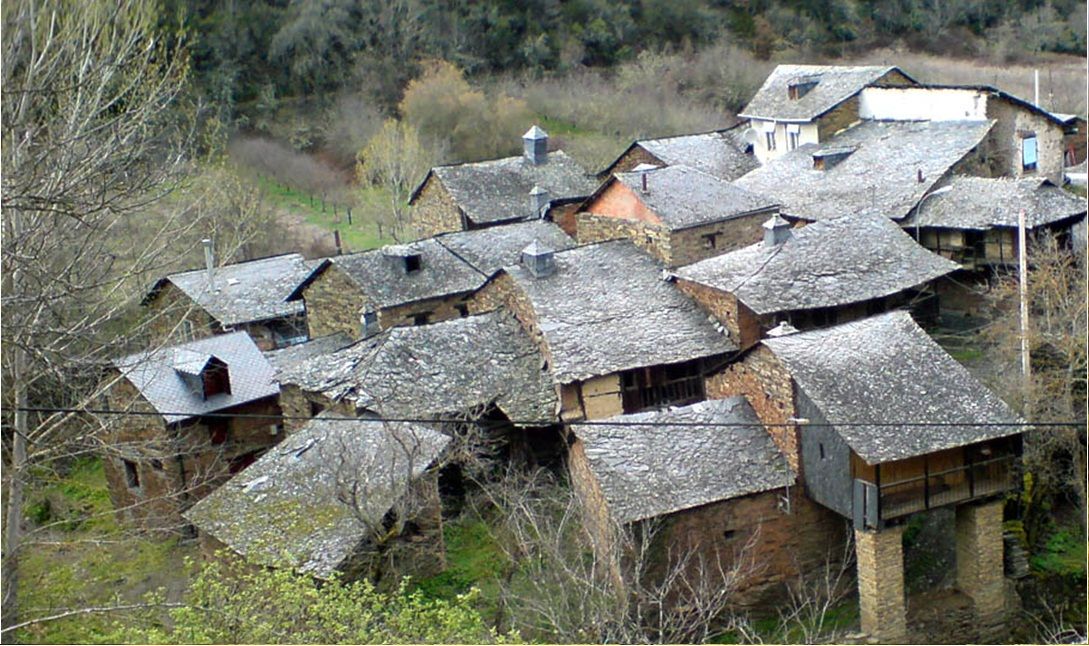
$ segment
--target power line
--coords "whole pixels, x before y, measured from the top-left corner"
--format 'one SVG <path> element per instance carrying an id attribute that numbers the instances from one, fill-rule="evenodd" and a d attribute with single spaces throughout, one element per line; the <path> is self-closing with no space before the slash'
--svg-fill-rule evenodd
<path id="1" fill-rule="evenodd" d="M 1078 421 L 1048 422 L 907 422 L 873 421 L 834 423 L 818 423 L 799 418 L 793 421 L 774 423 L 714 422 L 687 422 L 586 420 L 569 423 L 581 426 L 638 427 L 787 427 L 798 426 L 821 427 L 999 427 L 1005 428 L 1019 427 L 1083 427 L 1087 423 Z M 312 416 L 292 415 L 278 415 L 266 413 L 216 413 L 169 412 L 71 408 L 23 407 L 15 410 L 39 413 L 73 413 L 141 417 L 225 418 L 310 421 L 317 418 Z M 563 422 L 538 420 L 497 420 L 448 417 L 363 417 L 323 415 L 321 420 L 367 423 L 417 423 L 424 424 L 447 423 L 473 423 L 485 425 L 511 424 L 517 426 L 543 426 Z"/>

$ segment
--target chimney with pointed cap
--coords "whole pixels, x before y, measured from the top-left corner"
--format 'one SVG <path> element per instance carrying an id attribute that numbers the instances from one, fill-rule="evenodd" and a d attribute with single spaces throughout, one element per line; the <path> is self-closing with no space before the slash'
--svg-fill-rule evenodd
<path id="1" fill-rule="evenodd" d="M 539 186 L 535 185 L 531 190 L 529 194 L 530 198 L 530 204 L 532 211 L 533 218 L 538 218 L 542 216 L 542 210 L 548 205 L 550 198 L 549 191 Z"/>
<path id="2" fill-rule="evenodd" d="M 533 165 L 541 165 L 547 163 L 548 157 L 548 134 L 538 126 L 534 124 L 523 136 L 523 142 L 524 156 L 526 160 Z"/>
<path id="3" fill-rule="evenodd" d="M 554 251 L 550 248 L 536 240 L 521 251 L 521 264 L 536 278 L 542 278 L 552 275 L 555 271 Z"/>
<path id="4" fill-rule="evenodd" d="M 768 220 L 762 225 L 764 229 L 764 246 L 771 248 L 776 247 L 788 240 L 791 236 L 791 224 L 781 216 L 777 214 Z"/>
<path id="5" fill-rule="evenodd" d="M 202 244 L 204 248 L 208 287 L 212 290 L 215 290 L 215 284 L 214 280 L 215 276 L 215 263 L 213 245 L 213 241 L 210 239 L 203 239 Z"/>

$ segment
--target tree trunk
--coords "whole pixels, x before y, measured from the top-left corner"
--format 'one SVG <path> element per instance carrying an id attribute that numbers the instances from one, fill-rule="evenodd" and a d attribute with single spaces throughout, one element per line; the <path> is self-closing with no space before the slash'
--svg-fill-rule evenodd
<path id="1" fill-rule="evenodd" d="M 24 375 L 25 359 L 22 349 L 15 352 L 14 383 L 16 390 L 15 400 L 17 409 L 14 415 L 14 427 L 9 486 L 6 498 L 7 506 L 5 517 L 3 541 L 3 574 L 2 625 L 7 626 L 12 625 L 18 621 L 18 610 L 17 597 L 19 556 L 22 533 L 22 513 L 27 455 L 28 414 L 26 410 L 27 404 L 27 392 L 23 381 Z M 15 636 L 8 636 L 6 640 L 11 640 Z"/>

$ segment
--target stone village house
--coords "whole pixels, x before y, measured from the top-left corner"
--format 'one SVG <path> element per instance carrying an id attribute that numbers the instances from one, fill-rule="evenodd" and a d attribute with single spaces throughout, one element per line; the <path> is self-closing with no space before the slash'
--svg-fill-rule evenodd
<path id="1" fill-rule="evenodd" d="M 798 477 L 804 496 L 852 521 L 855 538 L 862 631 L 884 642 L 903 643 L 906 633 L 901 537 L 904 520 L 913 513 L 949 506 L 956 506 L 956 588 L 971 599 L 980 639 L 992 639 L 1004 621 L 1002 510 L 1004 493 L 1014 486 L 1013 469 L 1020 453 L 1021 419 L 934 342 L 903 310 L 820 329 L 799 333 L 785 324 L 707 382 L 710 397 L 745 396 Z"/>
<path id="2" fill-rule="evenodd" d="M 613 545 L 619 531 L 635 531 L 637 536 L 652 535 L 654 543 L 648 552 L 655 561 L 645 565 L 657 578 L 676 568 L 690 583 L 709 575 L 714 584 L 729 587 L 731 604 L 765 615 L 781 599 L 784 586 L 825 567 L 839 568 L 848 524 L 835 513 L 808 500 L 796 485 L 796 475 L 744 397 L 735 396 L 665 410 L 617 416 L 594 425 L 572 425 L 573 440 L 567 460 L 573 486 L 583 505 L 584 519 L 599 554 L 608 559 L 618 556 Z M 614 569 L 613 577 L 624 577 L 619 563 L 605 563 Z M 683 604 L 683 585 L 678 585 L 678 603 Z"/>
<path id="3" fill-rule="evenodd" d="M 859 95 L 866 86 L 879 83 L 886 85 L 914 85 L 915 81 L 898 68 L 890 66 L 846 66 L 778 65 L 738 116 L 749 120 L 755 157 L 763 164 L 806 144 L 822 144 L 833 135 L 860 120 L 860 106 Z"/>
<path id="4" fill-rule="evenodd" d="M 753 145 L 743 140 L 748 123 L 741 123 L 728 129 L 653 139 L 636 140 L 597 176 L 601 182 L 610 178 L 615 174 L 631 172 L 640 166 L 688 166 L 725 181 L 733 181 L 759 166 L 752 152 Z"/>
<path id="5" fill-rule="evenodd" d="M 277 385 L 273 379 L 273 370 L 247 333 L 239 331 L 115 359 L 106 394 L 108 410 L 138 413 L 117 416 L 108 436 L 109 453 L 103 464 L 111 499 L 119 514 L 139 527 L 187 532 L 181 513 L 253 461 L 282 438 Z"/>
<path id="6" fill-rule="evenodd" d="M 778 204 L 768 198 L 753 193 L 688 166 L 675 165 L 662 168 L 638 167 L 635 172 L 618 173 L 608 180 L 580 206 L 576 219 L 577 238 L 581 244 L 621 238 L 628 238 L 668 268 L 687 264 L 751 244 L 761 237 L 761 225 L 769 216 L 778 213 Z"/>
<path id="7" fill-rule="evenodd" d="M 193 506 L 184 516 L 199 530 L 202 550 L 208 558 L 225 549 L 255 566 L 288 567 L 324 580 L 339 571 L 351 580 L 364 577 L 378 583 L 388 571 L 424 577 L 439 573 L 445 564 L 436 468 L 451 438 L 425 425 L 333 417 L 327 412 L 318 415 L 297 432 L 264 455 L 242 473 Z"/>
<path id="8" fill-rule="evenodd" d="M 693 298 L 725 327 L 733 341 L 743 350 L 754 345 L 782 320 L 802 329 L 845 321 L 909 305 L 926 318 L 936 317 L 938 307 L 931 283 L 959 269 L 959 265 L 922 248 L 888 218 L 871 215 L 859 215 L 819 221 L 796 229 L 778 216 L 765 223 L 765 241 L 676 269 L 671 276 L 681 291 Z"/>
<path id="9" fill-rule="evenodd" d="M 313 338 L 342 332 L 358 339 L 394 326 L 419 325 L 469 315 L 468 301 L 473 292 L 483 285 L 489 275 L 504 265 L 516 261 L 522 248 L 537 239 L 562 250 L 575 244 L 556 225 L 538 220 L 496 226 L 485 229 L 441 235 L 402 245 L 388 246 L 375 250 L 329 258 L 319 263 L 309 275 L 299 282 L 289 297 L 293 302 L 304 302 L 308 313 L 309 331 Z"/>
<path id="10" fill-rule="evenodd" d="M 523 135 L 523 155 L 486 161 L 440 166 L 432 168 L 410 196 L 411 220 L 416 233 L 422 237 L 448 232 L 471 230 L 517 221 L 538 219 L 552 200 L 588 196 L 596 186 L 594 178 L 562 151 L 548 152 L 549 136 L 536 125 Z"/>
<path id="11" fill-rule="evenodd" d="M 726 359 L 737 348 L 711 319 L 671 284 L 661 279 L 659 266 L 629 241 L 611 241 L 556 252 L 535 244 L 523 251 L 522 263 L 503 268 L 474 296 L 472 308 L 484 311 L 502 308 L 513 314 L 539 348 L 559 402 L 559 417 L 564 421 L 607 418 L 622 413 L 702 400 L 704 372 Z"/>
<path id="12" fill-rule="evenodd" d="M 306 312 L 302 303 L 287 300 L 292 291 L 311 272 L 311 266 L 300 254 L 294 253 L 230 264 L 216 267 L 208 246 L 207 268 L 171 274 L 158 280 L 145 296 L 143 303 L 152 318 L 152 328 L 158 338 L 186 341 L 236 330 L 245 330 L 264 351 L 307 340 Z"/>

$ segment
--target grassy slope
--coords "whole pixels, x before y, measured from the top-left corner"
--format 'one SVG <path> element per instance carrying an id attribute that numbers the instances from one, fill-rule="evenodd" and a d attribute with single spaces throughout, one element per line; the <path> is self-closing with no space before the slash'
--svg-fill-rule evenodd
<path id="1" fill-rule="evenodd" d="M 77 462 L 68 475 L 53 482 L 27 504 L 27 514 L 50 528 L 32 535 L 27 545 L 21 563 L 19 597 L 22 619 L 27 620 L 59 613 L 71 609 L 139 601 L 149 591 L 165 586 L 170 594 L 179 592 L 185 586 L 184 559 L 195 554 L 195 545 L 126 533 L 114 518 L 101 463 L 97 458 Z M 17 636 L 20 641 L 34 643 L 111 643 L 113 626 L 118 617 L 110 614 L 90 614 L 34 625 L 19 631 Z"/>
<path id="2" fill-rule="evenodd" d="M 305 193 L 260 176 L 255 181 L 271 204 L 285 212 L 288 217 L 296 217 L 311 225 L 329 231 L 339 230 L 346 251 L 359 251 L 376 248 L 393 241 L 385 232 L 380 237 L 377 224 L 357 208 L 352 209 L 353 223 L 348 225 L 345 207 L 335 207 L 331 204 L 326 204 L 324 210 L 319 199 L 312 198 Z M 381 196 L 373 195 L 370 199 L 380 199 Z"/>

